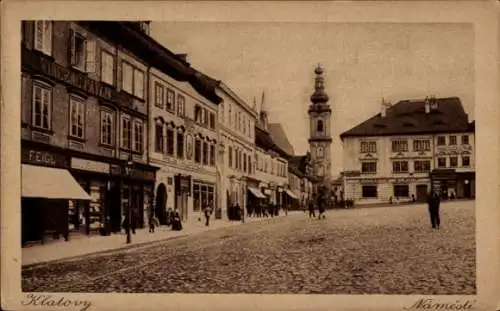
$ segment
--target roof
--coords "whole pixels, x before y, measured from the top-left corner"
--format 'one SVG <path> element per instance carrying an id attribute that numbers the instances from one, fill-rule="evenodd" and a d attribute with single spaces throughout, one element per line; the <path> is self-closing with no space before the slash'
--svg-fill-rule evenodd
<path id="1" fill-rule="evenodd" d="M 284 151 L 278 146 L 275 143 L 268 132 L 258 126 L 255 126 L 255 142 L 256 146 L 261 148 L 265 150 L 271 150 L 277 153 L 281 156 L 287 159 L 291 156 L 290 155 Z"/>
<path id="2" fill-rule="evenodd" d="M 215 89 L 218 85 L 219 81 L 210 77 L 191 67 L 189 63 L 162 45 L 150 36 L 139 30 L 134 22 L 102 21 L 83 21 L 79 23 L 87 27 L 100 36 L 113 43 L 119 44 L 150 65 L 158 69 L 178 81 L 188 81 L 198 93 L 215 104 L 219 104 L 222 100 L 216 93 Z"/>
<path id="3" fill-rule="evenodd" d="M 382 117 L 380 113 L 363 122 L 340 135 L 341 140 L 346 137 L 361 136 L 380 136 L 436 133 L 469 131 L 470 125 L 468 121 L 468 117 L 463 108 L 461 101 L 458 97 L 450 97 L 448 98 L 435 98 L 438 108 L 427 113 L 425 110 L 425 99 L 413 100 L 403 100 L 387 108 L 386 112 L 386 116 Z"/>
<path id="4" fill-rule="evenodd" d="M 290 143 L 286 134 L 281 124 L 279 123 L 272 123 L 268 125 L 268 130 L 271 136 L 271 137 L 275 144 L 289 155 L 294 155 L 294 151 L 293 147 Z"/>

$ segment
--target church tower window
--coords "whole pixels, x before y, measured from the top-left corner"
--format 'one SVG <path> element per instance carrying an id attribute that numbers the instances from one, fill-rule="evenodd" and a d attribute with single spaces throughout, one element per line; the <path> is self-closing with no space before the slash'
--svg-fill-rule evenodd
<path id="1" fill-rule="evenodd" d="M 317 123 L 317 129 L 316 129 L 318 133 L 322 133 L 324 131 L 324 127 L 323 120 L 318 120 Z"/>

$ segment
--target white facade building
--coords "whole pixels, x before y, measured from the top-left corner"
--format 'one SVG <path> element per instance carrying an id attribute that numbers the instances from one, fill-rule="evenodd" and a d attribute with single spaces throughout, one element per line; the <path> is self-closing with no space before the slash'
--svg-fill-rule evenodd
<path id="1" fill-rule="evenodd" d="M 247 182 L 249 177 L 254 174 L 255 170 L 254 158 L 255 148 L 255 126 L 257 118 L 257 112 L 252 108 L 225 84 L 222 81 L 217 89 L 217 94 L 222 98 L 222 102 L 219 106 L 218 125 L 218 133 L 220 145 L 218 161 L 217 162 L 217 173 L 219 188 L 218 194 L 220 198 L 219 202 L 222 209 L 222 218 L 228 218 L 227 209 L 231 204 L 237 204 L 246 211 L 247 193 Z"/>
<path id="2" fill-rule="evenodd" d="M 150 118 L 150 163 L 159 167 L 155 189 L 157 214 L 161 214 L 163 209 L 167 208 L 177 209 L 184 221 L 197 221 L 202 218 L 202 211 L 205 205 L 209 205 L 215 210 L 217 197 L 216 176 L 216 160 L 218 140 L 216 129 L 217 115 L 217 105 L 202 96 L 187 82 L 178 81 L 157 69 L 153 67 L 150 72 L 149 94 Z M 218 215 L 220 210 L 213 214 Z"/>
<path id="3" fill-rule="evenodd" d="M 475 190 L 474 157 L 474 123 L 470 124 L 458 98 L 432 98 L 424 100 L 403 101 L 391 107 L 384 103 L 382 112 L 341 135 L 343 146 L 344 177 L 343 186 L 345 199 L 352 199 L 358 204 L 409 201 L 425 201 L 432 185 L 445 198 L 473 198 Z"/>

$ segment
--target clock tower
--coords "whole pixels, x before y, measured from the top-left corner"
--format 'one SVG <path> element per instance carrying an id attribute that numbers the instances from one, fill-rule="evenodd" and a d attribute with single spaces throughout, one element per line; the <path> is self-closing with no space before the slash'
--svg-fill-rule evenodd
<path id="1" fill-rule="evenodd" d="M 315 89 L 310 98 L 311 103 L 308 110 L 310 128 L 309 147 L 311 158 L 312 175 L 316 185 L 331 181 L 331 147 L 332 143 L 331 128 L 331 119 L 332 111 L 328 103 L 329 98 L 325 91 L 323 71 L 319 63 L 315 70 Z"/>

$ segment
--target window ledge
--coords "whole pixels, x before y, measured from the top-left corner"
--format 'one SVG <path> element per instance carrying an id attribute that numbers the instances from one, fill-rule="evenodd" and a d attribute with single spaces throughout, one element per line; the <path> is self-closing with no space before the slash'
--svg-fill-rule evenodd
<path id="1" fill-rule="evenodd" d="M 114 145 L 111 145 L 105 144 L 101 142 L 99 142 L 98 146 L 106 149 L 113 150 L 114 150 Z"/>
<path id="2" fill-rule="evenodd" d="M 52 61 L 55 61 L 55 59 L 53 55 L 45 53 L 44 51 L 39 50 L 34 47 L 33 48 L 32 50 L 40 55 L 45 58 Z"/>
<path id="3" fill-rule="evenodd" d="M 141 155 L 142 157 L 143 153 L 142 151 L 137 151 L 130 149 L 128 149 L 124 147 L 120 147 L 120 150 L 124 152 L 131 153 L 129 154 Z"/>
<path id="4" fill-rule="evenodd" d="M 52 131 L 54 130 L 46 129 L 32 125 L 30 126 L 31 130 L 47 134 L 52 135 L 56 132 Z"/>
<path id="5" fill-rule="evenodd" d="M 54 87 L 57 83 L 55 80 L 49 77 L 44 75 L 34 74 L 32 76 L 33 81 L 34 79 L 35 81 L 33 82 L 39 81 L 48 84 L 52 87 Z"/>
<path id="6" fill-rule="evenodd" d="M 75 141 L 81 143 L 85 143 L 88 141 L 84 138 L 76 137 L 77 136 L 68 135 L 67 138 L 68 140 Z"/>

